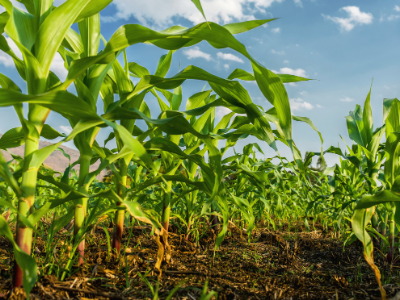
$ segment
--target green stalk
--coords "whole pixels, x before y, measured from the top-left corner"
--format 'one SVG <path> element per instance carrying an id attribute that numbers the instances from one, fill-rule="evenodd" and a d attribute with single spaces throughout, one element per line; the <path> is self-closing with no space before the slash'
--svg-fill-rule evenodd
<path id="1" fill-rule="evenodd" d="M 215 231 L 213 232 L 218 232 L 219 230 L 219 225 L 220 223 L 217 215 L 212 215 L 211 217 L 212 229 Z M 217 212 L 217 210 L 216 206 L 213 201 L 212 205 L 211 203 L 211 208 L 212 212 Z"/>
<path id="2" fill-rule="evenodd" d="M 375 212 L 372 217 L 371 220 L 372 227 L 378 232 L 379 232 L 379 221 L 377 213 Z M 373 237 L 373 241 L 378 245 L 379 241 L 377 237 Z"/>
<path id="3" fill-rule="evenodd" d="M 164 196 L 164 200 L 161 224 L 162 226 L 168 234 L 169 223 L 171 207 L 170 208 L 171 192 L 171 182 L 168 182 L 167 188 L 165 189 Z M 161 240 L 165 250 L 167 242 L 168 241 L 164 241 L 163 237 Z"/>
<path id="4" fill-rule="evenodd" d="M 82 198 L 77 200 L 75 207 L 74 236 L 76 236 L 83 225 L 87 212 L 87 204 L 88 198 Z M 88 185 L 81 185 L 84 180 L 89 173 L 90 162 L 90 158 L 85 156 L 82 153 L 80 156 L 80 171 L 79 176 L 80 188 L 80 192 L 87 193 L 88 191 Z M 82 265 L 84 262 L 84 258 L 85 240 L 83 239 L 79 244 L 77 248 L 78 254 L 79 255 L 78 266 Z"/>
<path id="5" fill-rule="evenodd" d="M 186 240 L 190 239 L 189 238 L 189 234 L 191 225 L 191 213 L 193 209 L 193 206 L 194 192 L 193 192 L 188 195 L 185 196 L 186 200 L 186 211 L 187 217 L 186 215 L 187 227 L 187 231 Z"/>
<path id="6" fill-rule="evenodd" d="M 22 176 L 22 181 L 21 188 L 23 195 L 19 198 L 18 205 L 19 214 L 25 217 L 28 217 L 33 206 L 35 198 L 37 175 L 37 169 L 33 168 L 29 168 L 29 163 L 31 160 L 33 154 L 39 147 L 39 140 L 35 138 L 26 138 L 25 151 L 24 172 Z M 31 254 L 32 240 L 32 236 L 33 230 L 24 225 L 20 217 L 18 217 L 16 233 L 16 242 L 20 249 L 29 255 Z M 15 260 L 14 264 L 13 285 L 15 287 L 22 287 L 23 283 L 23 272 Z"/>
<path id="7" fill-rule="evenodd" d="M 381 224 L 381 233 L 384 237 L 386 234 L 387 228 L 388 214 L 386 211 L 383 216 L 384 216 L 384 220 Z M 381 249 L 383 249 L 384 243 L 382 239 L 381 242 Z"/>
<path id="8" fill-rule="evenodd" d="M 123 210 L 117 210 L 115 213 L 114 227 L 113 234 L 112 248 L 118 257 L 120 253 L 122 240 L 123 230 L 125 215 L 125 209 Z M 128 166 L 124 159 L 120 159 L 120 171 L 121 179 L 117 183 L 117 192 L 120 197 L 124 199 L 126 195 L 127 172 Z M 117 205 L 120 206 L 123 204 L 119 202 Z"/>
<path id="9" fill-rule="evenodd" d="M 387 259 L 388 263 L 392 263 L 394 256 L 394 246 L 395 228 L 395 223 L 394 218 L 395 212 L 395 208 L 393 208 L 389 216 L 389 243 L 390 247 L 389 251 L 387 255 Z"/>

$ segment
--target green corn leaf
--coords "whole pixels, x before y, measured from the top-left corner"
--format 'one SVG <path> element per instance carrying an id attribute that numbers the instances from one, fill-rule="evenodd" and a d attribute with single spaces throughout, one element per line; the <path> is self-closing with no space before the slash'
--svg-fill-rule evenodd
<path id="1" fill-rule="evenodd" d="M 21 92 L 21 90 L 13 81 L 3 74 L 0 73 L 0 85 L 2 88 L 12 90 L 17 92 Z"/>
<path id="2" fill-rule="evenodd" d="M 156 169 L 151 158 L 144 147 L 143 146 L 138 140 L 132 137 L 131 133 L 129 133 L 127 129 L 115 123 L 109 121 L 105 119 L 102 120 L 109 126 L 116 130 L 124 141 L 125 145 L 126 145 L 148 166 L 154 171 L 156 170 Z"/>
<path id="3" fill-rule="evenodd" d="M 398 158 L 400 154 L 400 133 L 394 132 L 387 137 L 385 149 L 386 157 L 384 173 L 386 182 L 391 186 L 394 182 L 395 178 L 400 174 L 400 162 Z"/>
<path id="4" fill-rule="evenodd" d="M 231 80 L 235 79 L 239 79 L 247 81 L 254 81 L 256 80 L 253 74 L 241 69 L 235 69 L 228 77 L 227 79 Z M 313 80 L 306 78 L 288 74 L 276 74 L 282 81 L 284 83 L 306 81 Z"/>
<path id="5" fill-rule="evenodd" d="M 41 132 L 41 136 L 45 138 L 45 139 L 49 139 L 51 140 L 55 139 L 59 137 L 66 137 L 64 136 L 66 135 L 62 134 L 47 124 L 44 124 L 44 125 Z"/>
<path id="6" fill-rule="evenodd" d="M 97 55 L 100 39 L 100 15 L 97 13 L 90 17 L 84 19 L 78 23 L 79 30 L 82 43 L 83 44 L 84 52 L 83 52 L 86 57 L 93 56 Z M 82 52 L 78 52 L 79 54 Z"/>
<path id="7" fill-rule="evenodd" d="M 11 172 L 7 163 L 1 151 L 0 152 L 0 175 L 7 183 L 13 190 L 16 194 L 18 196 L 22 196 L 22 192 L 20 187 L 17 181 Z"/>
<path id="8" fill-rule="evenodd" d="M 200 0 L 191 0 L 194 4 L 196 7 L 201 13 L 204 18 L 205 20 L 206 18 L 206 17 L 203 10 Z"/>
<path id="9" fill-rule="evenodd" d="M 387 117 L 390 112 L 391 107 L 393 103 L 393 101 L 397 98 L 384 98 L 383 103 L 383 122 L 385 122 Z"/>
<path id="10" fill-rule="evenodd" d="M 13 10 L 13 6 L 10 0 L 0 0 L 0 4 L 4 7 L 9 15 L 11 15 Z"/>
<path id="11" fill-rule="evenodd" d="M 140 78 L 146 75 L 150 75 L 150 72 L 144 67 L 134 62 L 130 62 L 132 63 L 128 63 L 128 67 L 130 72 L 131 72 L 134 77 Z"/>
<path id="12" fill-rule="evenodd" d="M 253 29 L 272 21 L 277 20 L 277 17 L 272 19 L 256 20 L 252 20 L 243 22 L 235 23 L 230 23 L 222 26 L 225 28 L 232 34 L 237 34 L 241 33 L 246 32 Z"/>
<path id="13" fill-rule="evenodd" d="M 388 138 L 392 132 L 400 132 L 400 102 L 398 99 L 394 99 L 391 102 L 390 110 L 385 120 L 386 128 L 386 138 Z M 388 102 L 390 101 L 386 101 L 386 103 Z"/>
<path id="14" fill-rule="evenodd" d="M 50 13 L 53 6 L 53 0 L 43 0 L 35 1 L 34 3 L 28 0 L 24 0 L 24 5 L 28 4 L 28 6 L 34 9 L 34 14 L 36 18 L 38 26 L 39 27 L 40 25 Z"/>
<path id="15" fill-rule="evenodd" d="M 1 35 L 4 31 L 4 27 L 5 28 L 7 21 L 8 23 L 9 17 L 11 15 L 9 15 L 6 10 L 5 12 L 1 13 L 0 16 L 0 33 Z"/>
<path id="16" fill-rule="evenodd" d="M 371 87 L 370 90 L 368 94 L 364 104 L 363 117 L 364 129 L 366 133 L 366 141 L 368 145 L 372 139 L 373 131 L 373 119 L 371 105 L 370 103 Z"/>
<path id="17" fill-rule="evenodd" d="M 24 48 L 29 51 L 31 50 L 35 42 L 36 33 L 38 29 L 38 25 L 35 20 L 34 16 L 28 13 L 22 11 L 15 7 L 14 7 L 11 14 L 6 26 L 5 27 L 5 31 L 10 38 L 18 45 L 21 51 L 23 50 L 20 48 Z"/>
<path id="18" fill-rule="evenodd" d="M 22 127 L 17 127 L 11 129 L 4 133 L 0 139 L 0 149 L 5 149 L 18 147 L 24 144 L 25 140 L 24 141 L 25 135 Z"/>
<path id="19" fill-rule="evenodd" d="M 276 108 L 286 140 L 291 141 L 291 119 L 289 101 L 282 82 L 279 77 L 266 69 L 256 62 L 249 54 L 243 45 L 234 38 L 228 30 L 214 23 L 202 23 L 190 29 L 178 31 L 171 33 L 153 31 L 138 25 L 126 25 L 121 27 L 117 31 L 111 38 L 102 53 L 96 57 L 82 59 L 74 63 L 71 67 L 66 82 L 59 88 L 64 88 L 69 85 L 71 81 L 87 68 L 97 62 L 106 62 L 115 57 L 114 53 L 136 43 L 149 41 L 158 46 L 166 49 L 173 50 L 188 45 L 192 40 L 198 42 L 204 39 L 211 43 L 213 43 L 234 49 L 248 58 L 252 61 L 253 69 L 257 74 L 256 79 L 263 93 Z M 272 135 L 266 123 L 257 121 L 257 127 L 263 134 L 269 144 L 273 144 Z M 170 87 L 162 86 L 161 88 L 174 88 Z M 175 87 L 179 86 L 182 83 L 178 83 Z"/>
<path id="20" fill-rule="evenodd" d="M 0 89 L 0 107 L 4 107 L 26 103 L 37 104 L 43 106 L 59 113 L 66 117 L 76 117 L 94 119 L 98 119 L 97 114 L 93 110 L 91 106 L 68 92 L 62 91 L 54 92 L 50 92 L 40 95 L 27 95 L 4 89 Z"/>
<path id="21" fill-rule="evenodd" d="M 356 104 L 356 108 L 354 111 L 350 111 L 350 112 L 349 116 L 346 116 L 347 125 L 349 136 L 350 138 L 358 144 L 364 147 L 367 147 L 367 134 L 365 130 L 365 125 L 363 119 L 362 110 L 360 106 Z"/>
<path id="22" fill-rule="evenodd" d="M 76 23 L 81 21 L 94 15 L 99 13 L 100 12 L 109 5 L 112 1 L 113 0 L 90 0 L 84 8 L 76 19 L 74 23 Z"/>
<path id="23" fill-rule="evenodd" d="M 84 13 L 85 6 L 90 6 L 92 14 L 93 15 L 99 11 L 100 5 L 96 6 L 97 1 L 83 0 L 68 0 L 52 11 L 41 25 L 37 33 L 35 47 L 35 54 L 41 66 L 43 66 L 43 72 L 47 75 L 52 61 L 59 47 L 72 24 L 79 18 L 81 13 Z M 102 4 L 105 1 L 101 0 Z M 85 17 L 89 17 L 87 14 Z"/>
<path id="24" fill-rule="evenodd" d="M 23 4 L 26 8 L 29 13 L 34 15 L 35 13 L 35 9 L 34 0 L 16 0 L 19 2 Z"/>
<path id="25" fill-rule="evenodd" d="M 168 54 L 161 56 L 156 71 L 154 75 L 162 77 L 165 77 L 169 70 L 171 65 L 173 51 L 169 51 Z M 148 75 L 150 74 L 145 74 Z"/>

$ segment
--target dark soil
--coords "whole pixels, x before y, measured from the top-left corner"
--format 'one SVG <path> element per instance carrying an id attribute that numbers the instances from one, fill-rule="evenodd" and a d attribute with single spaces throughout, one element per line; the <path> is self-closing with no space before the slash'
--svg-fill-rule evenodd
<path id="1" fill-rule="evenodd" d="M 253 232 L 252 241 L 248 243 L 246 234 L 235 227 L 231 227 L 228 235 L 217 252 L 213 251 L 216 236 L 212 230 L 208 231 L 197 246 L 180 235 L 172 232 L 169 237 L 172 253 L 172 261 L 168 264 L 163 261 L 161 277 L 153 270 L 156 259 L 157 245 L 155 238 L 150 234 L 150 229 L 145 227 L 134 227 L 126 255 L 118 261 L 112 258 L 107 262 L 107 244 L 104 232 L 99 226 L 87 240 L 87 249 L 85 255 L 85 266 L 81 268 L 74 267 L 75 273 L 64 281 L 60 281 L 53 275 L 41 275 L 31 294 L 31 299 L 153 299 L 154 297 L 149 287 L 141 277 L 145 276 L 154 290 L 159 281 L 159 299 L 165 299 L 173 288 L 182 283 L 178 291 L 171 299 L 199 299 L 204 284 L 208 280 L 208 291 L 216 291 L 220 300 L 247 299 L 380 299 L 379 289 L 372 271 L 363 258 L 361 243 L 357 242 L 343 249 L 343 240 L 334 236 L 333 232 L 323 231 L 320 225 L 314 232 L 308 232 L 299 226 L 297 232 L 278 232 L 271 232 L 264 228 L 259 228 Z M 15 290 L 11 292 L 11 276 L 13 260 L 11 243 L 0 237 L 0 298 L 15 299 L 26 299 L 23 290 Z M 389 298 L 394 296 L 400 289 L 399 266 L 386 264 L 382 255 L 375 249 L 375 258 L 383 276 L 383 283 Z M 36 244 L 36 256 L 38 261 L 45 256 L 45 242 L 37 237 Z M 62 247 L 59 241 L 53 255 L 60 261 L 63 259 L 57 256 Z M 122 243 L 126 245 L 128 238 L 127 232 Z M 62 232 L 57 238 L 63 238 Z"/>

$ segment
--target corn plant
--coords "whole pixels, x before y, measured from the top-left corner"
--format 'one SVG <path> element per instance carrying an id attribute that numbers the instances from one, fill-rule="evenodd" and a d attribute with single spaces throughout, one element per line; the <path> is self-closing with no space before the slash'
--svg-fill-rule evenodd
<path id="1" fill-rule="evenodd" d="M 199 215 L 207 215 L 210 209 L 223 213 L 223 224 L 216 241 L 217 248 L 227 233 L 230 210 L 228 200 L 236 206 L 247 221 L 249 234 L 254 223 L 253 206 L 260 200 L 265 203 L 268 187 L 279 197 L 279 192 L 268 184 L 270 178 L 264 174 L 264 169 L 250 164 L 251 147 L 246 147 L 242 158 L 233 158 L 237 162 L 227 168 L 240 170 L 240 188 L 248 185 L 247 178 L 259 188 L 241 194 L 240 189 L 229 189 L 223 182 L 222 155 L 241 138 L 252 134 L 276 150 L 276 139 L 291 147 L 295 162 L 281 166 L 281 170 L 296 166 L 305 174 L 305 169 L 300 153 L 292 139 L 292 120 L 307 122 L 316 131 L 310 119 L 292 116 L 287 93 L 283 83 L 303 81 L 308 79 L 290 75 L 276 75 L 257 62 L 234 36 L 274 20 L 255 20 L 221 26 L 209 21 L 190 28 L 174 26 L 162 31 L 155 31 L 136 24 L 123 25 L 106 42 L 103 50 L 99 51 L 101 39 L 99 13 L 112 0 L 68 0 L 57 8 L 51 0 L 22 1 L 28 12 L 17 9 L 9 0 L 0 0 L 6 10 L 1 19 L 0 28 L 15 42 L 23 56 L 23 61 L 14 54 L 3 35 L 0 38 L 0 49 L 11 56 L 20 75 L 28 83 L 26 94 L 5 75 L 0 74 L 0 107 L 14 106 L 22 126 L 9 130 L 0 141 L 0 149 L 7 149 L 25 144 L 25 155 L 19 160 L 20 166 L 11 172 L 9 163 L 0 154 L 0 175 L 18 200 L 18 209 L 9 201 L 1 200 L 0 205 L 7 207 L 18 216 L 15 241 L 5 217 L 0 217 L 0 233 L 10 240 L 14 247 L 15 265 L 13 287 L 24 287 L 28 297 L 37 277 L 36 261 L 30 256 L 35 225 L 53 209 L 67 208 L 67 214 L 51 226 L 53 234 L 74 215 L 74 233 L 73 250 L 69 253 L 61 278 L 70 272 L 75 252 L 78 251 L 78 266 L 84 263 L 85 236 L 97 219 L 106 214 L 114 214 L 114 231 L 112 247 L 119 256 L 126 210 L 135 218 L 153 226 L 160 247 L 156 268 L 160 269 L 161 261 L 166 248 L 171 207 L 181 196 L 187 196 L 188 224 L 190 228 L 193 204 L 201 192 L 202 200 Z M 226 80 L 195 66 L 188 66 L 177 74 L 167 77 L 173 51 L 194 45 L 204 40 L 216 48 L 229 48 L 241 54 L 251 62 L 253 73 L 236 69 Z M 63 143 L 72 140 L 80 152 L 78 180 L 69 180 L 72 165 L 68 167 L 60 180 L 42 168 L 44 160 Z M 148 43 L 170 51 L 160 59 L 156 72 L 152 75 L 137 63 L 127 63 L 125 48 L 138 43 Z M 139 202 L 145 189 L 157 185 L 161 186 L 162 208 L 160 219 L 152 209 L 146 209 Z M 274 106 L 267 112 L 253 103 L 248 93 L 235 79 L 255 81 L 266 99 Z M 189 98 L 185 111 L 179 111 L 182 99 L 181 86 L 186 80 L 200 80 L 208 83 L 212 90 L 199 92 Z M 45 124 L 49 111 L 57 112 L 69 121 L 73 130 L 67 137 Z M 116 152 L 100 146 L 95 139 L 100 129 L 109 126 L 117 143 Z M 113 171 L 115 183 L 108 189 L 96 189 L 93 184 L 97 175 L 108 166 Z M 50 70 L 51 63 L 57 51 L 64 60 L 68 75 L 63 83 Z M 149 92 L 156 96 L 162 111 L 158 118 L 153 118 L 144 99 Z M 42 197 L 39 205 L 38 179 L 61 192 Z M 215 107 L 226 107 L 233 111 L 214 127 Z M 287 189 L 292 190 L 294 185 L 293 177 L 287 175 L 288 181 L 278 180 L 277 184 L 284 195 L 288 197 Z M 39 150 L 40 136 L 51 139 L 62 137 L 61 141 Z M 192 187 L 174 198 L 174 182 L 181 182 Z M 136 182 L 127 188 L 130 163 L 137 168 Z M 99 94 L 104 102 L 105 113 L 98 116 L 96 106 Z M 144 120 L 149 128 L 144 131 L 135 126 L 136 119 Z M 101 160 L 100 167 L 91 173 L 89 167 L 97 159 Z M 65 91 L 73 82 L 78 95 Z M 227 140 L 226 148 L 218 149 L 218 141 Z M 204 16 L 199 0 L 192 0 L 192 1 Z M 132 75 L 141 79 L 136 85 L 129 79 Z M 24 118 L 23 103 L 28 104 L 27 118 Z M 124 53 L 124 67 L 116 59 Z M 163 94 L 169 105 L 159 98 L 158 92 Z M 107 199 L 110 206 L 103 205 L 99 199 Z M 70 27 L 78 23 L 79 34 Z M 271 130 L 270 121 L 276 124 L 277 130 Z M 229 124 L 235 112 L 242 115 L 237 117 Z M 270 174 L 278 174 L 277 169 L 272 167 Z M 249 201 L 257 193 L 257 201 Z M 159 236 L 165 245 L 160 246 Z M 142 169 L 147 172 L 144 179 Z"/>

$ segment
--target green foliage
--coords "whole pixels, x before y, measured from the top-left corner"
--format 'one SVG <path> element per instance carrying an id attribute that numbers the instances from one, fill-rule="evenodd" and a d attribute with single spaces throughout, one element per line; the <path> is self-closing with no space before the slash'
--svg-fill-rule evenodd
<path id="1" fill-rule="evenodd" d="M 11 213 L 9 221 L 0 215 L 0 232 L 13 244 L 16 263 L 24 270 L 23 285 L 28 296 L 37 279 L 36 260 L 14 241 L 9 224 L 16 221 L 18 228 L 35 229 L 42 218 L 52 215 L 49 240 L 74 219 L 74 237 L 70 240 L 72 251 L 56 267 L 48 255 L 42 271 L 54 272 L 62 279 L 70 275 L 73 262 L 78 259 L 77 249 L 84 251 L 84 241 L 91 229 L 100 223 L 108 238 L 108 255 L 119 255 L 125 218 L 128 214 L 139 223 L 151 225 L 158 245 L 156 269 L 171 256 L 168 240 L 169 222 L 173 222 L 186 237 L 196 243 L 211 230 L 217 231 L 214 246 L 219 247 L 232 226 L 238 227 L 251 241 L 253 228 L 262 220 L 275 228 L 283 222 L 301 221 L 310 230 L 310 215 L 344 233 L 352 227 L 353 235 L 348 235 L 347 244 L 359 238 L 364 246 L 364 257 L 373 269 L 380 285 L 380 274 L 373 260 L 373 240 L 369 234 L 380 237 L 389 247 L 387 259 L 393 258 L 395 227 L 390 225 L 388 238 L 378 227 L 387 223 L 400 225 L 399 193 L 400 171 L 398 159 L 400 135 L 399 100 L 386 98 L 383 103 L 384 124 L 374 130 L 369 90 L 363 109 L 358 105 L 346 118 L 349 137 L 356 143 L 344 150 L 333 146 L 323 151 L 321 134 L 309 118 L 292 115 L 284 83 L 308 81 L 309 79 L 287 74 L 275 74 L 257 62 L 234 35 L 248 31 L 275 20 L 254 20 L 221 26 L 209 21 L 190 28 L 174 26 L 162 31 L 156 31 L 137 24 L 122 25 L 107 42 L 101 34 L 99 13 L 111 0 L 69 0 L 55 8 L 51 0 L 21 1 L 28 12 L 17 9 L 9 0 L 0 0 L 6 11 L 0 15 L 0 27 L 16 44 L 23 55 L 23 60 L 19 59 L 0 34 L 0 49 L 13 59 L 15 68 L 27 85 L 26 95 L 8 76 L 0 74 L 0 107 L 14 107 L 22 126 L 6 131 L 0 140 L 0 149 L 6 150 L 25 145 L 23 157 L 14 156 L 8 162 L 0 152 L 0 209 Z M 251 64 L 252 71 L 236 69 L 225 80 L 197 66 L 188 66 L 175 75 L 169 72 L 174 51 L 195 45 L 205 40 L 214 48 L 229 48 L 243 56 Z M 292 137 L 292 124 L 303 121 L 319 134 L 322 152 L 307 152 L 303 158 Z M 139 43 L 146 43 L 168 51 L 155 61 L 156 71 L 152 74 L 137 61 L 128 62 L 126 48 Z M 60 175 L 42 165 L 55 150 L 60 150 L 70 160 L 69 167 Z M 254 103 L 247 91 L 238 80 L 255 81 L 260 91 L 273 107 L 268 110 Z M 50 111 L 57 113 L 68 121 L 73 129 L 69 135 L 61 134 L 45 122 Z M 276 156 L 267 158 L 258 143 L 247 144 L 239 154 L 234 147 L 238 141 L 251 136 L 265 142 L 276 152 Z M 67 79 L 63 83 L 49 69 L 56 52 L 60 54 L 68 71 Z M 205 81 L 205 88 L 185 99 L 183 91 L 185 81 Z M 79 160 L 74 162 L 59 146 L 71 140 L 79 151 Z M 276 140 L 291 148 L 293 158 L 281 157 L 277 151 Z M 341 163 L 327 167 L 324 158 L 325 153 L 338 154 Z M 102 221 L 112 219 L 115 227 L 112 244 Z M 153 108 L 147 104 L 149 95 L 157 99 L 161 113 L 155 118 Z M 62 138 L 57 143 L 39 149 L 39 137 L 47 139 Z M 98 141 L 98 131 L 107 127 L 113 131 L 105 141 Z M 230 111 L 217 123 L 216 108 L 225 108 Z M 211 299 L 215 293 L 207 293 L 207 281 L 200 299 Z M 97 99 L 103 100 L 104 114 L 98 114 Z M 158 291 L 139 273 L 157 299 Z M 102 182 L 95 178 L 105 170 L 109 173 Z M 205 18 L 200 1 L 191 0 Z M 76 94 L 65 91 L 72 83 L 75 87 Z M 116 145 L 114 149 L 105 147 L 113 139 Z M 314 156 L 318 159 L 318 169 L 312 166 Z M 95 170 L 89 171 L 96 161 L 101 162 Z M 101 38 L 106 47 L 99 52 Z M 380 144 L 385 132 L 386 143 Z M 137 84 L 130 77 L 140 78 Z M 18 236 L 16 240 L 32 239 Z M 73 168 L 79 164 L 79 173 Z M 140 127 L 135 120 L 142 120 Z M 228 156 L 230 148 L 234 155 Z M 210 225 L 210 216 L 215 224 Z"/>

